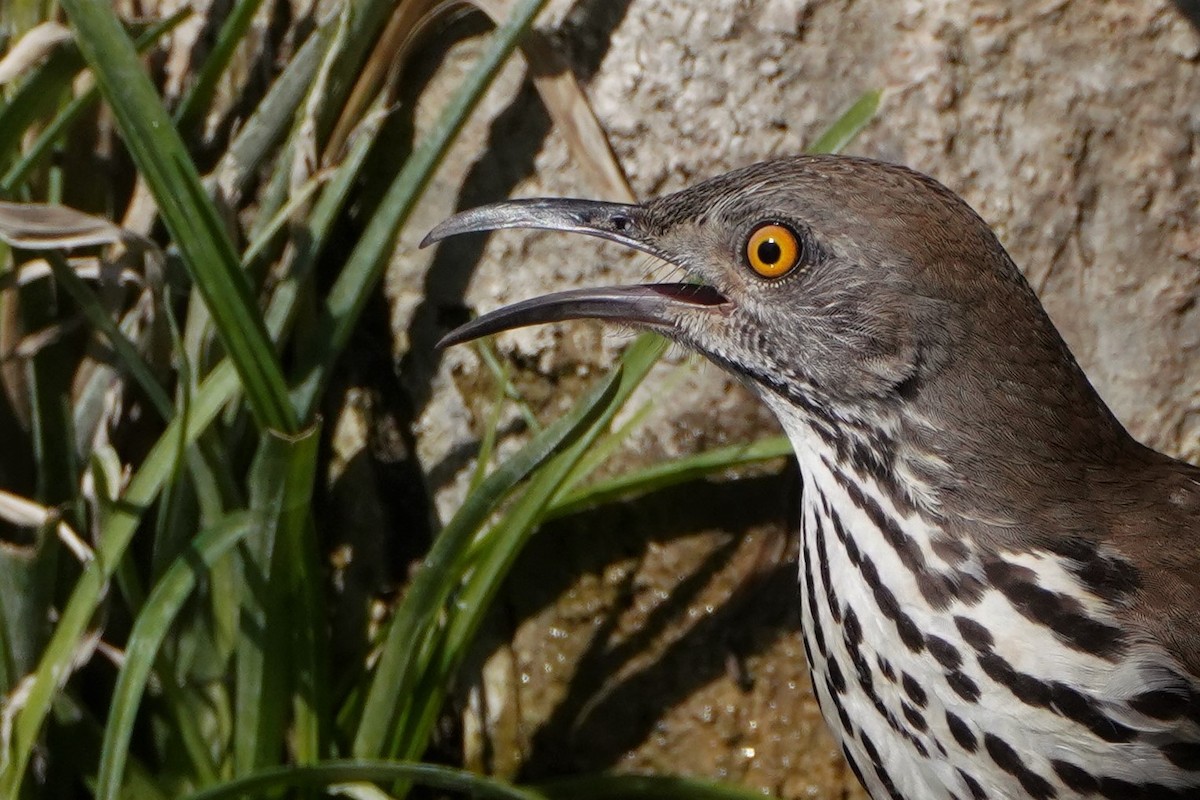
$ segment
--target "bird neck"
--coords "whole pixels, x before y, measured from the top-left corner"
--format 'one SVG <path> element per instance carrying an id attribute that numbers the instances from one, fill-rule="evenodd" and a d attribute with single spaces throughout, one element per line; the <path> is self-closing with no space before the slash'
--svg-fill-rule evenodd
<path id="1" fill-rule="evenodd" d="M 982 528 L 1000 531 L 1035 531 L 1043 526 L 1029 511 L 1072 504 L 1091 487 L 1105 486 L 1109 474 L 1145 457 L 1145 451 L 1114 418 L 1068 353 L 1059 361 L 1054 380 L 1030 386 L 979 379 L 980 372 L 957 375 L 945 370 L 902 395 L 865 399 L 857 403 L 827 403 L 811 396 L 767 390 L 760 392 L 789 436 L 803 469 L 805 462 L 832 470 L 884 497 L 902 515 L 919 514 L 943 527 L 969 534 Z M 1093 510 L 1088 519 L 1102 516 L 1103 508 Z"/>

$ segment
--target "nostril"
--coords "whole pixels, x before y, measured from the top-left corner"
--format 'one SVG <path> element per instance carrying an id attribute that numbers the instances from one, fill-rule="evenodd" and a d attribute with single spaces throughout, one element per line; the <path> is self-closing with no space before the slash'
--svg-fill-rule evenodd
<path id="1" fill-rule="evenodd" d="M 612 225 L 617 232 L 625 232 L 632 226 L 632 221 L 628 216 L 620 215 L 612 217 Z"/>

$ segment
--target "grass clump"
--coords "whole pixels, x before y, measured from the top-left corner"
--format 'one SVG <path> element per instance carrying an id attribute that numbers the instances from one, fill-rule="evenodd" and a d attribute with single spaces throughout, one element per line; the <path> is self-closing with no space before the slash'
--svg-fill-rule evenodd
<path id="1" fill-rule="evenodd" d="M 328 620 L 327 533 L 312 509 L 328 466 L 319 416 L 335 370 L 388 263 L 396 238 L 443 156 L 505 61 L 523 40 L 545 0 L 479 4 L 504 9 L 478 60 L 441 104 L 435 123 L 409 151 L 391 155 L 392 176 L 369 203 L 359 194 L 367 165 L 376 162 L 410 45 L 455 3 L 357 1 L 326 18 L 294 21 L 286 58 L 257 90 L 238 60 L 251 51 L 260 0 L 235 0 L 206 53 L 196 50 L 179 75 L 160 70 L 155 77 L 187 88 L 167 102 L 144 60 L 188 15 L 132 26 L 100 0 L 61 0 L 68 27 L 40 18 L 41 5 L 17 1 L 0 9 L 0 21 L 14 34 L 0 114 L 0 343 L 4 397 L 0 405 L 0 515 L 10 526 L 0 553 L 0 797 L 227 797 L 317 791 L 331 785 L 401 795 L 413 784 L 484 797 L 738 797 L 738 790 L 706 784 L 597 776 L 538 788 L 519 788 L 453 768 L 420 763 L 463 658 L 513 561 L 544 518 L 786 452 L 779 440 L 709 453 L 589 485 L 596 452 L 613 452 L 628 431 L 610 424 L 663 350 L 663 341 L 644 337 L 564 417 L 536 431 L 520 449 L 484 474 L 440 534 L 376 637 L 364 627 L 350 651 L 373 655 L 354 665 L 336 662 Z M 585 101 L 571 79 L 561 77 L 545 91 L 573 142 L 595 141 L 594 118 L 561 106 Z M 869 94 L 832 132 L 826 146 L 841 146 L 870 117 L 878 98 Z M 619 176 L 606 153 L 582 151 L 600 176 Z M 101 165 L 86 149 L 100 139 L 118 154 Z M 528 57 L 549 59 L 546 41 L 535 38 Z M 255 102 L 228 103 L 242 91 Z"/>

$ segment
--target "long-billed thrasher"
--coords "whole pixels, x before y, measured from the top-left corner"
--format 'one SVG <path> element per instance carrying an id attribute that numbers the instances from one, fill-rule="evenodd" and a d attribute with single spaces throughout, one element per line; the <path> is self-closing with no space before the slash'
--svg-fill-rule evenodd
<path id="1" fill-rule="evenodd" d="M 607 318 L 658 332 L 702 354 L 745 381 L 773 410 L 793 444 L 803 478 L 799 590 L 803 633 L 816 698 L 854 771 L 874 798 L 1200 798 L 1200 470 L 1142 446 L 1129 435 L 1094 391 L 1033 292 L 987 225 L 955 194 L 919 172 L 869 160 L 828 156 L 779 159 L 735 171 L 639 206 L 567 199 L 515 200 L 460 213 L 433 229 L 425 244 L 465 232 L 522 227 L 577 232 L 620 242 L 675 264 L 700 281 L 578 290 L 532 299 L 484 315 L 446 336 L 447 345 L 515 327 L 574 318 Z"/>

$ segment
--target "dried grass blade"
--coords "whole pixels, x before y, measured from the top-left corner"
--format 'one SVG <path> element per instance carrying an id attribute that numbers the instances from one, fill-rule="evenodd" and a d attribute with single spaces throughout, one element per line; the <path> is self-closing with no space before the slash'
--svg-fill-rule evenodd
<path id="1" fill-rule="evenodd" d="M 62 45 L 72 40 L 72 34 L 67 27 L 55 22 L 44 22 L 31 29 L 18 39 L 6 55 L 0 59 L 0 86 L 12 82 L 40 63 Z"/>

